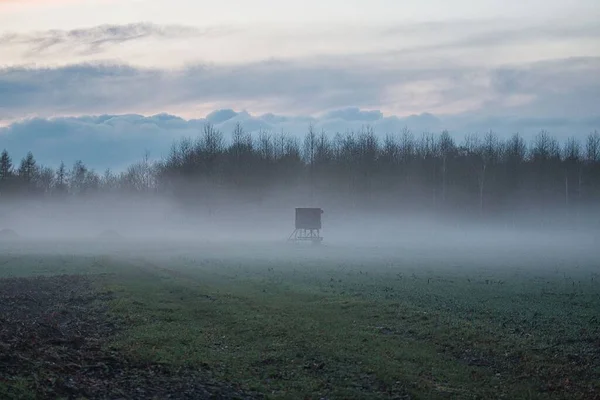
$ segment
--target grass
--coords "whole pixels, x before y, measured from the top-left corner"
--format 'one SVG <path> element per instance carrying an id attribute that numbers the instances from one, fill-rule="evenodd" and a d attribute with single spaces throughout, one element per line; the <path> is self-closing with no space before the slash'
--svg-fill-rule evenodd
<path id="1" fill-rule="evenodd" d="M 14 381 L 9 384 L 8 383 L 0 382 L 0 398 L 7 399 L 11 399 L 16 398 L 26 400 L 34 400 L 35 396 L 31 387 L 30 383 L 22 379 L 18 379 L 16 382 Z"/>
<path id="2" fill-rule="evenodd" d="M 522 399 L 553 398 L 594 398 L 600 391 L 600 285 L 593 265 L 574 267 L 564 264 L 541 265 L 532 261 L 497 268 L 498 259 L 482 266 L 479 260 L 429 260 L 425 257 L 336 258 L 323 250 L 318 255 L 306 257 L 183 250 L 171 252 L 103 256 L 65 255 L 44 256 L 20 255 L 0 256 L 0 267 L 4 275 L 22 274 L 83 273 L 98 275 L 102 290 L 114 292 L 110 313 L 126 321 L 128 330 L 114 340 L 111 346 L 137 359 L 210 369 L 215 376 L 267 394 L 271 398 L 492 398 Z"/>

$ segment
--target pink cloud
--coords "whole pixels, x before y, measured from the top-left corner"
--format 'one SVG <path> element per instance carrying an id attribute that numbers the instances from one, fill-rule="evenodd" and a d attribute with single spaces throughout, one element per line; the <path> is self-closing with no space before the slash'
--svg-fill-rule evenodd
<path id="1" fill-rule="evenodd" d="M 21 5 L 27 3 L 27 4 L 36 3 L 46 4 L 59 3 L 67 2 L 70 0 L 0 0 L 0 4 L 16 4 Z"/>
<path id="2" fill-rule="evenodd" d="M 19 6 L 40 5 L 44 6 L 51 5 L 57 5 L 73 3 L 83 3 L 85 0 L 0 0 L 0 7 L 4 6 L 8 7 Z M 105 2 L 112 0 L 95 0 Z"/>
<path id="3" fill-rule="evenodd" d="M 82 1 L 80 0 L 0 0 L 0 4 L 17 4 L 32 3 L 51 4 L 62 3 L 73 2 Z"/>

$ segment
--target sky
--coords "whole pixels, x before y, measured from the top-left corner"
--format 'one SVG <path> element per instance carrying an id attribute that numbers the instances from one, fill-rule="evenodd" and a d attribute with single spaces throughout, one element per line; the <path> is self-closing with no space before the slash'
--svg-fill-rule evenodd
<path id="1" fill-rule="evenodd" d="M 335 131 L 370 122 L 383 130 L 400 130 L 403 123 L 415 130 L 452 128 L 458 134 L 491 129 L 507 133 L 546 129 L 559 135 L 586 135 L 597 126 L 600 114 L 600 3 L 597 0 L 0 0 L 0 146 L 22 151 L 27 147 L 48 151 L 49 131 L 54 146 L 80 150 L 86 156 L 95 148 L 91 142 L 111 143 L 111 146 L 144 136 L 138 125 L 161 133 L 164 127 L 152 126 L 166 114 L 183 118 L 186 125 L 194 126 L 214 110 L 231 109 L 251 126 L 304 131 L 310 118 Z M 107 121 L 131 121 L 133 114 L 145 122 L 130 128 L 136 132 L 123 139 Z M 168 129 L 159 135 L 165 142 L 178 135 Z M 72 132 L 86 131 L 86 141 Z M 38 132 L 40 123 L 47 124 L 45 133 Z M 78 146 L 64 142 L 75 136 Z M 111 130 L 111 141 L 104 137 Z"/>

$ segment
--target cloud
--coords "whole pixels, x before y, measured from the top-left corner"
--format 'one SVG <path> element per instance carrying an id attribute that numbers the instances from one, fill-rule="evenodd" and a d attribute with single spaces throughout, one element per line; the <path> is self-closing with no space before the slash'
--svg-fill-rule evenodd
<path id="1" fill-rule="evenodd" d="M 565 117 L 594 115 L 600 99 L 600 58 L 574 58 L 507 67 L 485 68 L 446 66 L 420 68 L 409 64 L 392 65 L 341 59 L 334 62 L 323 63 L 303 61 L 271 61 L 234 65 L 205 65 L 176 70 L 148 69 L 117 65 L 85 64 L 56 68 L 35 68 L 15 67 L 0 69 L 0 119 L 12 119 L 25 116 L 40 116 L 169 112 L 178 114 L 183 110 L 206 109 L 207 104 L 222 108 L 241 106 L 256 111 L 272 111 L 276 113 L 310 114 L 349 107 L 381 110 L 385 113 L 409 114 L 427 112 L 438 114 L 453 114 L 476 111 L 485 115 L 501 114 L 528 117 L 560 116 Z M 353 118 L 351 110 L 337 117 Z M 379 116 L 368 114 L 372 119 Z"/>
<path id="2" fill-rule="evenodd" d="M 230 120 L 234 118 L 239 114 L 234 111 L 235 110 L 229 109 L 224 109 L 220 110 L 217 110 L 212 112 L 208 114 L 206 118 L 209 122 L 213 124 L 217 124 Z"/>
<path id="3" fill-rule="evenodd" d="M 301 58 L 336 59 L 343 57 L 368 58 L 374 62 L 409 63 L 417 65 L 493 65 L 530 62 L 551 58 L 561 58 L 577 56 L 600 56 L 600 29 L 592 14 L 574 19 L 551 20 L 535 18 L 519 19 L 498 19 L 448 20 L 424 22 L 400 22 L 395 23 L 367 20 L 357 24 L 339 21 L 282 23 L 228 22 L 216 16 L 213 22 L 187 19 L 186 25 L 159 25 L 142 22 L 125 25 L 108 25 L 87 27 L 78 29 L 0 34 L 0 51 L 4 56 L 2 62 L 12 66 L 34 62 L 53 66 L 98 61 L 99 57 L 139 66 L 177 68 L 207 61 L 219 63 L 242 63 L 258 62 L 273 58 L 292 60 Z M 159 21 L 156 16 L 135 14 L 150 20 Z M 74 26 L 76 19 L 65 24 L 44 26 Z M 21 32 L 28 24 L 11 28 Z M 111 4 L 105 8 L 105 13 L 114 8 Z M 216 26 L 205 27 L 208 22 Z"/>
<path id="4" fill-rule="evenodd" d="M 326 113 L 324 117 L 332 119 L 339 119 L 347 121 L 369 121 L 373 122 L 379 120 L 383 118 L 383 114 L 379 110 L 371 111 L 363 111 L 356 107 L 351 107 L 340 110 L 336 110 Z"/>
<path id="5" fill-rule="evenodd" d="M 0 6 L 5 5 L 57 5 L 86 2 L 87 4 L 94 3 L 108 3 L 118 1 L 145 1 L 143 0 L 84 0 L 84 1 L 80 0 L 0 0 Z"/>
<path id="6" fill-rule="evenodd" d="M 25 3 L 40 3 L 44 4 L 51 3 L 62 3 L 70 0 L 0 0 L 0 4 L 4 4 Z"/>
<path id="7" fill-rule="evenodd" d="M 225 34 L 229 30 L 224 27 L 199 28 L 177 25 L 159 25 L 151 23 L 134 23 L 123 25 L 103 25 L 87 28 L 68 30 L 53 30 L 31 33 L 6 33 L 0 36 L 0 47 L 20 45 L 25 47 L 27 57 L 39 57 L 41 53 L 53 51 L 63 54 L 75 54 L 86 55 L 99 53 L 114 45 L 145 39 L 179 39 L 195 37 L 213 37 Z"/>
<path id="8" fill-rule="evenodd" d="M 470 114 L 455 116 L 437 116 L 429 114 L 410 115 L 406 117 L 394 116 L 382 116 L 378 110 L 361 110 L 353 107 L 322 113 L 318 116 L 294 116 L 273 114 L 253 115 L 244 111 L 237 112 L 230 109 L 216 110 L 203 119 L 185 119 L 167 114 L 160 114 L 146 117 L 134 114 L 69 117 L 48 119 L 36 118 L 25 120 L 0 129 L 0 149 L 6 148 L 17 162 L 29 151 L 33 152 L 39 162 L 46 165 L 56 166 L 62 161 L 69 165 L 81 158 L 87 165 L 100 171 L 109 167 L 115 170 L 121 170 L 131 163 L 140 160 L 147 149 L 150 153 L 151 158 L 158 159 L 167 155 L 174 141 L 187 137 L 195 138 L 200 135 L 205 124 L 209 122 L 222 131 L 227 140 L 238 122 L 249 132 L 267 131 L 276 134 L 282 132 L 301 137 L 311 124 L 319 132 L 323 130 L 332 136 L 337 132 L 359 131 L 366 126 L 372 127 L 377 135 L 382 138 L 388 133 L 399 134 L 405 127 L 410 129 L 418 139 L 422 132 L 440 132 L 445 128 L 460 141 L 467 133 L 481 133 L 493 130 L 505 138 L 517 131 L 529 138 L 545 128 L 562 140 L 572 135 L 582 138 L 595 129 L 600 129 L 600 115 L 584 119 L 573 119 L 553 117 L 544 118 L 486 117 Z"/>
<path id="9" fill-rule="evenodd" d="M 50 165 L 58 165 L 62 160 L 69 164 L 80 158 L 91 166 L 101 169 L 108 167 L 119 168 L 141 157 L 146 149 L 152 150 L 153 156 L 158 157 L 167 150 L 174 140 L 183 136 L 194 136 L 202 126 L 190 121 L 185 121 L 177 117 L 162 115 L 151 117 L 144 117 L 137 115 L 122 115 L 118 116 L 105 115 L 101 116 L 85 116 L 74 118 L 58 118 L 50 120 L 39 118 L 29 119 L 0 129 L 0 147 L 5 148 L 11 152 L 16 160 L 31 150 L 40 162 Z"/>
<path id="10" fill-rule="evenodd" d="M 235 105 L 247 102 L 254 106 L 261 105 L 276 105 L 275 110 L 313 111 L 354 104 L 364 106 L 368 103 L 377 104 L 379 95 L 388 81 L 410 80 L 410 74 L 389 74 L 389 79 L 366 70 L 270 61 L 258 63 L 230 66 L 201 66 L 173 71 L 150 69 L 139 69 L 123 66 L 90 64 L 48 69 L 8 68 L 0 71 L 0 118 L 6 118 L 15 114 L 47 116 L 65 114 L 143 112 L 191 106 L 204 103 L 228 103 Z"/>
<path id="11" fill-rule="evenodd" d="M 522 117 L 574 117 L 583 118 L 597 114 L 600 100 L 600 76 L 593 71 L 600 71 L 600 58 L 572 58 L 561 60 L 555 60 L 516 67 L 505 67 L 496 69 L 491 76 L 490 84 L 493 91 L 498 94 L 496 98 L 484 104 L 482 108 L 490 110 L 489 114 L 502 113 L 512 109 Z M 510 100 L 520 96 L 535 96 L 533 101 L 517 102 L 514 106 L 510 107 Z"/>
<path id="12" fill-rule="evenodd" d="M 495 47 L 511 45 L 521 46 L 525 44 L 553 43 L 569 41 L 576 45 L 578 41 L 591 40 L 598 44 L 600 40 L 600 27 L 594 19 L 573 21 L 569 20 L 551 20 L 538 23 L 525 22 L 518 20 L 495 19 L 491 20 L 456 20 L 410 24 L 382 29 L 381 36 L 395 38 L 428 37 L 435 31 L 435 39 L 430 43 L 402 49 L 397 51 L 404 54 L 409 53 L 425 53 L 439 50 L 481 48 L 489 51 Z"/>

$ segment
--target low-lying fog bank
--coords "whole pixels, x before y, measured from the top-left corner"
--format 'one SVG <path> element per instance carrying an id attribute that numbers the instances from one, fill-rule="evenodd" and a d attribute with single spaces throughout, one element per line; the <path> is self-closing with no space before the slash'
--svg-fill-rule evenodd
<path id="1" fill-rule="evenodd" d="M 265 238 L 249 239 L 208 239 L 202 235 L 177 237 L 171 236 L 148 238 L 119 236 L 98 238 L 81 237 L 77 238 L 35 239 L 24 237 L 0 240 L 0 253 L 4 255 L 54 255 L 77 256 L 141 257 L 150 260 L 167 260 L 177 256 L 198 260 L 217 260 L 240 263 L 265 260 L 296 263 L 301 266 L 302 262 L 313 261 L 343 265 L 347 263 L 421 265 L 433 265 L 446 266 L 464 263 L 477 264 L 482 267 L 522 266 L 535 265 L 541 267 L 549 267 L 559 264 L 566 268 L 597 265 L 597 251 L 593 238 L 583 235 L 550 235 L 546 233 L 495 233 L 491 231 L 449 231 L 413 234 L 400 233 L 390 240 L 378 244 L 375 237 L 361 241 L 359 237 L 349 240 L 337 238 L 333 232 L 327 232 L 322 245 L 287 242 L 285 233 L 278 241 Z"/>
<path id="2" fill-rule="evenodd" d="M 547 227 L 521 226 L 513 221 L 494 220 L 489 223 L 477 218 L 445 218 L 431 214 L 411 212 L 407 210 L 359 212 L 342 207 L 327 208 L 323 214 L 322 245 L 313 247 L 310 243 L 291 244 L 286 241 L 294 229 L 294 207 L 286 203 L 262 207 L 241 206 L 233 208 L 195 211 L 185 210 L 171 202 L 162 200 L 140 201 L 133 198 L 110 202 L 92 202 L 41 204 L 11 204 L 0 208 L 0 251 L 13 253 L 20 252 L 117 255 L 124 254 L 145 256 L 167 254 L 194 254 L 202 256 L 229 258 L 259 257 L 264 258 L 294 259 L 315 257 L 341 261 L 346 260 L 409 257 L 418 260 L 433 259 L 450 262 L 454 259 L 469 257 L 484 260 L 500 259 L 518 261 L 532 258 L 549 259 L 560 257 L 566 261 L 595 260 L 600 231 L 587 226 L 561 226 L 556 224 Z M 587 215 L 576 215 L 583 221 Z"/>

